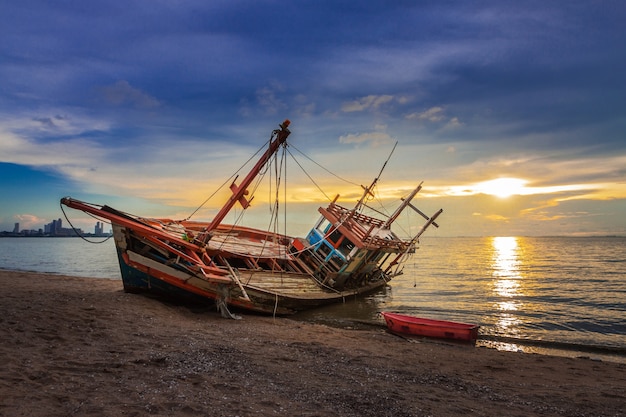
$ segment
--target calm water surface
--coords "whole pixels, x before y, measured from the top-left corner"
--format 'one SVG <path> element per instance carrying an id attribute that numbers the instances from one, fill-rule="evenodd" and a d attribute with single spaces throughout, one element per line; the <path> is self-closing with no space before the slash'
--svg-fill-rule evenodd
<path id="1" fill-rule="evenodd" d="M 423 238 L 417 254 L 405 265 L 403 276 L 395 278 L 385 290 L 368 297 L 299 314 L 297 318 L 348 326 L 361 322 L 380 321 L 379 311 L 393 311 L 422 316 L 481 324 L 481 344 L 502 349 L 539 353 L 557 351 L 578 355 L 584 351 L 588 356 L 626 362 L 626 238 L 529 238 L 525 237 L 449 238 Z M 120 278 L 113 240 L 99 244 L 90 244 L 78 238 L 0 238 L 0 268 L 38 271 L 99 278 Z"/>
<path id="2" fill-rule="evenodd" d="M 86 277 L 103 278 L 121 278 L 113 239 L 95 238 L 89 238 L 90 243 L 80 238 L 62 238 L 35 237 L 31 238 L 0 238 L 0 268 L 5 269 L 33 271 Z"/>
<path id="3" fill-rule="evenodd" d="M 353 301 L 306 313 L 314 319 L 321 320 L 325 317 L 335 317 L 348 323 L 352 316 L 366 321 L 375 318 L 379 311 L 393 311 L 420 316 L 480 324 L 481 344 L 507 350 L 543 353 L 565 353 L 569 356 L 590 356 L 626 362 L 626 238 L 559 238 L 493 237 L 489 238 L 424 238 L 415 256 L 406 264 L 403 275 L 394 279 L 387 290 L 358 302 Z"/>

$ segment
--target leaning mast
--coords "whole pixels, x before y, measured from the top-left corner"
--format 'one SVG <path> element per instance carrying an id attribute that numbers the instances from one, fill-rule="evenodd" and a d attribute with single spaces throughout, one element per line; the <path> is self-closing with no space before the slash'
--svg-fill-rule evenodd
<path id="1" fill-rule="evenodd" d="M 269 147 L 256 164 L 244 179 L 239 186 L 235 184 L 236 178 L 230 186 L 230 188 L 233 194 L 213 219 L 211 223 L 205 228 L 205 234 L 202 240 L 206 243 L 210 240 L 211 234 L 221 223 L 236 203 L 239 202 L 245 210 L 250 206 L 250 201 L 246 197 L 249 193 L 248 188 L 262 169 L 272 156 L 286 140 L 290 133 L 288 127 L 291 122 L 287 119 L 280 125 L 280 129 L 274 130 L 272 136 Z"/>

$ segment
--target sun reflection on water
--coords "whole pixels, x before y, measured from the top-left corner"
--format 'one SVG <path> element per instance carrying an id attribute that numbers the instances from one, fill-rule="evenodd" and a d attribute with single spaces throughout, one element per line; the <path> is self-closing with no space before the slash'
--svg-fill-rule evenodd
<path id="1" fill-rule="evenodd" d="M 492 266 L 492 274 L 495 279 L 493 282 L 493 290 L 499 299 L 494 305 L 499 312 L 496 328 L 510 335 L 517 333 L 516 328 L 521 322 L 515 312 L 521 309 L 522 305 L 517 298 L 522 294 L 522 289 L 520 283 L 522 277 L 520 273 L 519 244 L 516 237 L 494 237 L 492 240 L 493 251 Z"/>

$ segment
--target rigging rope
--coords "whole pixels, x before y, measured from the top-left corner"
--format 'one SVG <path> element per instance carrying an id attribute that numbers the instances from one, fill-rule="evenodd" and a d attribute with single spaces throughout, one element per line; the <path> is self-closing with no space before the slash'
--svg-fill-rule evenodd
<path id="1" fill-rule="evenodd" d="M 96 244 L 98 244 L 103 243 L 107 241 L 114 235 L 110 235 L 105 239 L 101 241 L 93 241 L 88 239 L 78 231 L 81 229 L 78 229 L 72 224 L 67 215 L 63 207 L 63 203 L 60 203 L 60 207 L 63 214 L 66 220 L 77 236 L 89 243 Z M 88 213 L 85 214 L 89 214 L 92 217 L 98 220 L 103 220 Z M 103 221 L 103 223 L 112 224 L 109 222 L 105 222 Z"/>
<path id="2" fill-rule="evenodd" d="M 285 143 L 283 152 L 286 150 L 294 161 L 311 181 L 326 198 L 328 201 L 332 201 L 328 196 L 314 180 L 290 151 L 287 147 L 288 146 L 296 150 L 301 155 L 331 175 L 344 182 L 358 187 L 360 185 L 336 174 L 320 164 L 311 158 L 292 144 Z M 186 221 L 192 218 L 199 210 L 205 206 L 208 201 L 212 198 L 234 178 L 238 175 L 238 173 L 256 157 L 261 151 L 267 147 L 267 143 L 270 143 L 273 136 L 271 136 L 268 142 L 264 144 L 236 171 L 228 178 L 208 197 L 188 216 L 182 221 Z"/>
<path id="3" fill-rule="evenodd" d="M 290 156 L 291 156 L 294 161 L 300 168 L 303 172 L 318 189 L 326 198 L 328 201 L 332 201 L 328 196 L 321 188 L 313 179 L 309 174 L 295 158 L 292 153 L 288 151 Z"/>
<path id="4" fill-rule="evenodd" d="M 358 184 L 343 178 L 329 170 L 305 154 L 297 148 L 292 144 L 289 146 L 291 147 L 297 151 L 303 156 L 312 162 L 319 167 L 326 171 L 326 172 L 339 179 L 354 186 L 359 187 L 360 185 Z M 298 165 L 302 168 L 300 164 L 298 162 Z M 295 156 L 294 159 L 295 161 Z"/>
<path id="5" fill-rule="evenodd" d="M 192 217 L 213 197 L 232 179 L 237 176 L 240 171 L 267 146 L 264 144 L 257 150 L 255 154 L 250 157 L 245 163 L 220 185 L 215 191 L 200 204 L 187 218 L 183 219 L 185 221 L 189 220 Z M 268 142 L 271 141 L 271 136 L 270 139 Z"/>

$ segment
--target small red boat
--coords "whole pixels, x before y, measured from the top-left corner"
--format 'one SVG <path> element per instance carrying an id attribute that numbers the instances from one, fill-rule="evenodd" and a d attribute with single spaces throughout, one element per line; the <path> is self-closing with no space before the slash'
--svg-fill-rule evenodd
<path id="1" fill-rule="evenodd" d="M 387 312 L 380 312 L 385 320 L 388 328 L 393 333 L 398 334 L 429 337 L 447 339 L 470 342 L 475 342 L 478 337 L 478 333 L 479 325 L 417 317 L 395 313 Z"/>

